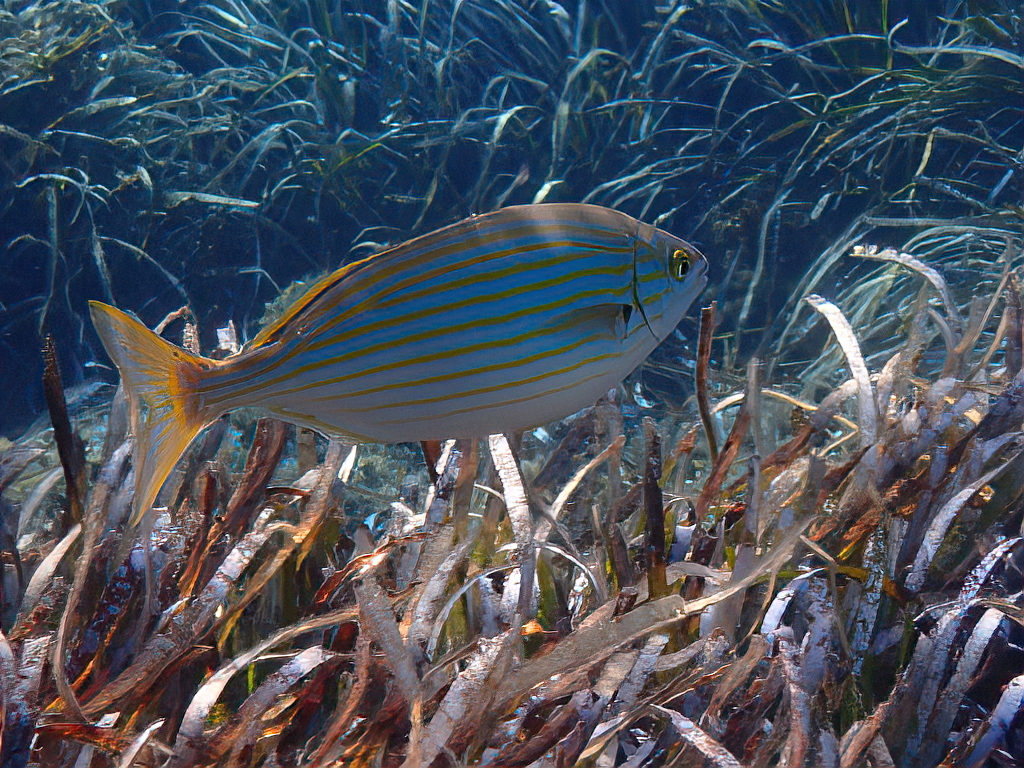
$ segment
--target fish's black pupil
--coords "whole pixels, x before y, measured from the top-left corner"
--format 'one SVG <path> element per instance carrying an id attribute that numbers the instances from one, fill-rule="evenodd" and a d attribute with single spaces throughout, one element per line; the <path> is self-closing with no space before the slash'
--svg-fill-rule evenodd
<path id="1" fill-rule="evenodd" d="M 676 279 L 683 279 L 688 273 L 690 266 L 689 260 L 688 260 L 684 251 L 680 250 L 675 250 L 672 256 L 674 271 Z"/>

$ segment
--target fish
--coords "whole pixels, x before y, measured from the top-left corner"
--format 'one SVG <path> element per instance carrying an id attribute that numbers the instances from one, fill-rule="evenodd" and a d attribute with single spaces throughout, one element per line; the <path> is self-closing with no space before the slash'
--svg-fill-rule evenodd
<path id="1" fill-rule="evenodd" d="M 708 260 L 688 242 L 618 211 L 590 204 L 550 203 L 507 207 L 472 217 L 342 267 L 313 284 L 305 294 L 233 356 L 218 361 L 190 353 L 159 336 L 134 317 L 99 301 L 89 302 L 92 321 L 106 351 L 118 369 L 128 398 L 135 447 L 137 485 L 132 523 L 155 503 L 159 490 L 190 443 L 206 426 L 233 409 L 255 406 L 296 425 L 361 442 L 393 443 L 476 437 L 537 427 L 563 418 L 592 404 L 634 370 L 677 325 L 707 283 Z"/>

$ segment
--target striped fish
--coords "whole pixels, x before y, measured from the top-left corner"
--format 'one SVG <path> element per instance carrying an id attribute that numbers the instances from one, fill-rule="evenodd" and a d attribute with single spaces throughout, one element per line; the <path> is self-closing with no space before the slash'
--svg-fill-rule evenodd
<path id="1" fill-rule="evenodd" d="M 92 320 L 127 389 L 138 453 L 136 518 L 153 504 L 158 490 L 189 443 L 209 423 L 234 408 L 259 405 L 282 419 L 328 433 L 374 442 L 402 442 L 478 436 L 533 427 L 561 418 L 591 404 L 633 370 L 672 331 L 706 283 L 706 258 L 685 241 L 609 208 L 580 204 L 544 204 L 511 207 L 471 218 L 343 267 L 316 283 L 283 316 L 256 336 L 242 352 L 221 362 L 196 356 L 166 341 L 118 309 L 93 301 Z"/>

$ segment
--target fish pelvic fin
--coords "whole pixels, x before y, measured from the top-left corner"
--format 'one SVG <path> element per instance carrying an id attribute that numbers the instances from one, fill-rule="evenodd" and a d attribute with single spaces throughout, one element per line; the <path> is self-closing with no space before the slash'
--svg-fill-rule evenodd
<path id="1" fill-rule="evenodd" d="M 203 406 L 197 387 L 202 373 L 215 362 L 193 354 L 167 341 L 134 318 L 115 308 L 97 301 L 90 301 L 91 317 L 105 349 L 119 370 L 129 403 L 132 432 L 135 438 L 134 458 L 136 484 L 131 525 L 135 525 L 153 504 L 160 489 L 179 459 L 195 436 L 219 414 Z"/>

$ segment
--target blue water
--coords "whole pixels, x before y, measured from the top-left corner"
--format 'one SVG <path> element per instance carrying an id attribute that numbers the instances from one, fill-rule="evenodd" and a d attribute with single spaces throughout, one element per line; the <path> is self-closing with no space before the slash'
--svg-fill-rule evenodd
<path id="1" fill-rule="evenodd" d="M 39 350 L 44 332 L 55 337 L 66 385 L 117 379 L 87 320 L 86 301 L 99 298 L 135 312 L 150 326 L 185 305 L 197 320 L 205 352 L 217 347 L 216 330 L 233 320 L 243 340 L 255 334 L 266 304 L 290 283 L 331 270 L 353 257 L 479 212 L 534 200 L 596 202 L 652 222 L 696 244 L 713 262 L 707 301 L 717 299 L 730 362 L 740 365 L 752 354 L 770 354 L 798 282 L 818 255 L 867 215 L 894 219 L 1014 216 L 1022 197 L 1022 33 L 1019 4 L 1008 0 L 797 3 L 711 0 L 690 4 L 636 0 L 411 2 L 183 1 L 76 4 L 7 3 L 0 19 L 0 391 L 0 435 L 17 436 L 43 409 Z M 629 386 L 639 402 L 686 397 L 696 329 L 691 316 Z M 905 238 L 907 228 L 867 224 L 863 236 Z M 180 339 L 182 322 L 174 322 L 167 335 Z"/>

